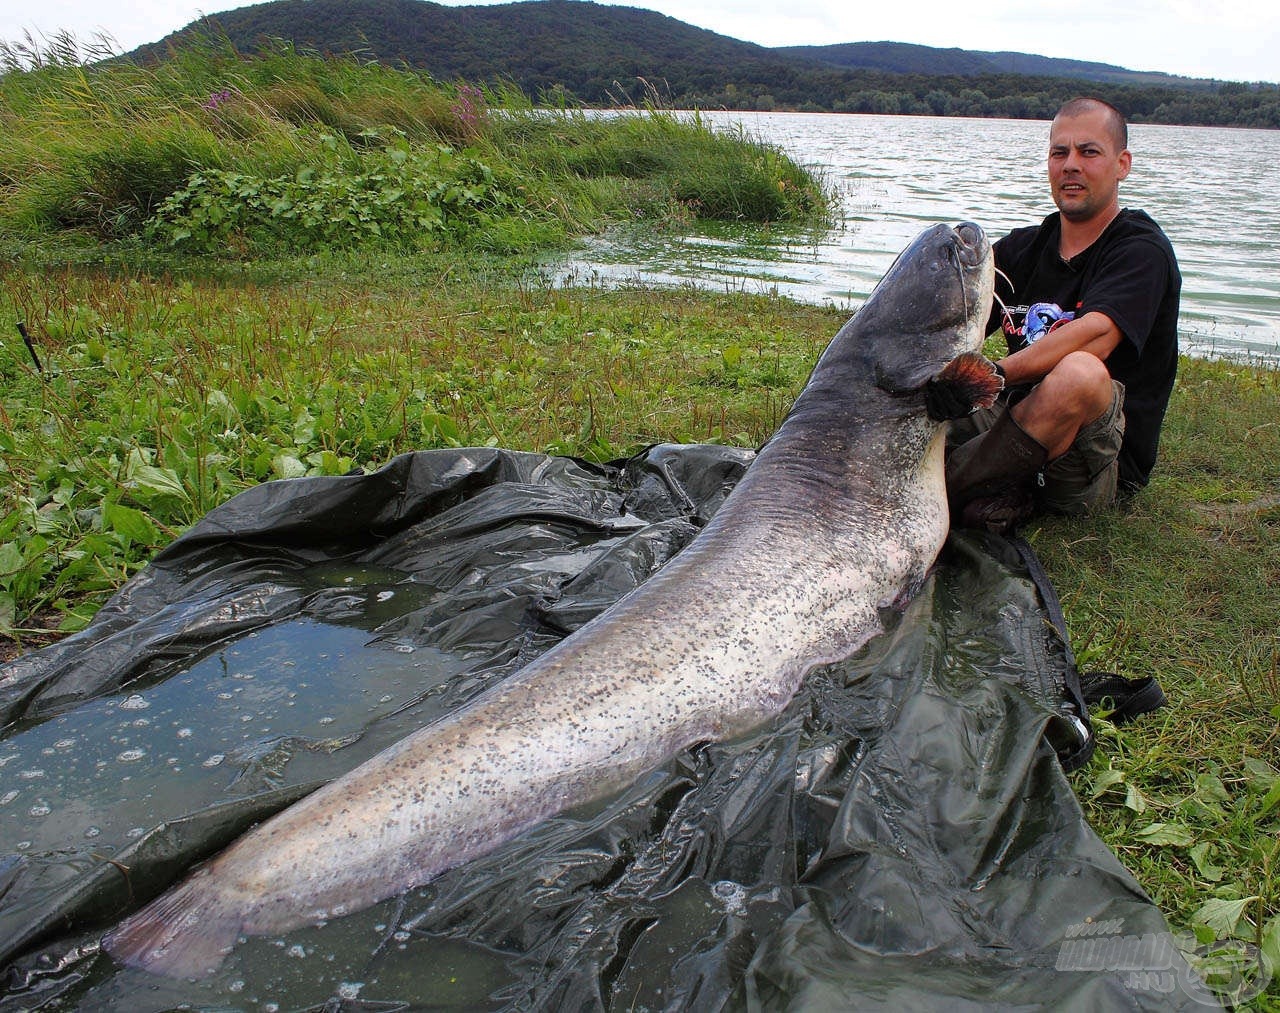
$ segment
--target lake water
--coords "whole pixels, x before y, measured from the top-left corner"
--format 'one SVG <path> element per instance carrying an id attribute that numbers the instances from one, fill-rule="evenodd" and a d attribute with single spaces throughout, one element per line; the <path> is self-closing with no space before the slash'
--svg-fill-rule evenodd
<path id="1" fill-rule="evenodd" d="M 567 262 L 555 266 L 557 281 L 578 283 L 677 283 L 783 294 L 807 302 L 857 308 L 902 248 L 923 228 L 935 222 L 976 221 L 995 237 L 1053 212 L 1045 174 L 1048 122 L 1040 121 L 854 115 L 704 112 L 704 120 L 772 142 L 826 177 L 842 198 L 839 227 L 823 236 L 750 227 L 700 224 L 687 233 L 655 236 L 651 230 L 617 233 L 589 241 Z M 1184 278 L 1180 329 L 1185 353 L 1280 358 L 1280 138 L 1280 131 L 1140 125 L 1129 130 L 1135 168 L 1121 188 L 1121 205 L 1147 210 L 1163 227 L 1173 243 Z"/>

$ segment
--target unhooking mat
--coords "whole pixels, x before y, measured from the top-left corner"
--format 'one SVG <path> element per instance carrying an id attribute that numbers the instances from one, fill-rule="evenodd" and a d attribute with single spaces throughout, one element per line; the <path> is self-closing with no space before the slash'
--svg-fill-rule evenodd
<path id="1" fill-rule="evenodd" d="M 1073 665 L 1016 553 L 998 538 L 954 534 L 924 590 L 852 659 L 816 670 L 779 719 L 741 740 L 690 748 L 616 797 L 563 814 L 426 886 L 325 925 L 241 942 L 217 974 L 202 983 L 168 981 L 118 966 L 97 948 L 104 930 L 262 818 L 495 684 L 644 580 L 691 539 L 751 461 L 751 452 L 716 446 L 664 446 L 611 466 L 491 449 L 406 454 L 374 474 L 266 483 L 217 508 L 128 583 L 83 632 L 0 668 L 0 967 L 0 1009 L 561 1010 L 1175 1008 L 1207 997 L 1171 946 L 1163 917 L 1085 823 L 1057 755 L 1079 730 L 1062 698 Z"/>

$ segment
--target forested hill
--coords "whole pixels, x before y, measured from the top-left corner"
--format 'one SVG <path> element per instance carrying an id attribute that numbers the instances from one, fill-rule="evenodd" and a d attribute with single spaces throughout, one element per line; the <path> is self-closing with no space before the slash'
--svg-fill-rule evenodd
<path id="1" fill-rule="evenodd" d="M 1215 83 L 1156 72 L 1136 71 L 1104 63 L 1048 57 L 1040 55 L 1011 52 L 970 51 L 957 48 L 942 49 L 920 45 L 892 42 L 854 42 L 834 45 L 780 47 L 772 50 L 780 54 L 795 56 L 849 69 L 876 70 L 898 73 L 967 76 L 990 74 L 1011 74 L 1063 78 L 1105 83 L 1143 85 L 1167 85 L 1175 87 L 1201 87 Z"/>
<path id="2" fill-rule="evenodd" d="M 674 107 L 891 113 L 1049 118 L 1062 101 L 1084 90 L 1113 101 L 1138 122 L 1280 127 L 1280 86 L 1214 82 L 1135 72 L 1105 65 L 1016 54 L 973 53 L 891 43 L 773 49 L 730 38 L 648 10 L 573 0 L 537 0 L 488 6 L 448 7 L 422 0 L 275 0 L 207 17 L 129 55 L 153 60 L 209 34 L 224 35 L 243 54 L 280 39 L 302 48 L 406 64 L 444 81 L 512 82 L 532 98 L 606 105 L 649 98 Z"/>
<path id="3" fill-rule="evenodd" d="M 223 32 L 243 52 L 272 36 L 324 51 L 358 51 L 382 61 L 407 63 L 443 80 L 460 78 L 475 82 L 509 79 L 533 97 L 560 87 L 579 100 L 590 104 L 605 103 L 622 88 L 631 93 L 640 78 L 668 86 L 672 97 L 710 93 L 733 81 L 794 83 L 796 72 L 812 73 L 807 62 L 695 27 L 652 11 L 571 0 L 539 0 L 495 5 L 450 7 L 421 0 L 277 0 L 205 18 L 139 53 L 151 55 L 207 24 Z"/>

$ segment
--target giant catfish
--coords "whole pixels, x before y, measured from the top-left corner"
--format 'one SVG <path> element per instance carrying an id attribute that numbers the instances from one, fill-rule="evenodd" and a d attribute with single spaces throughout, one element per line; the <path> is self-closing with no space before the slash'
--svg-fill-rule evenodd
<path id="1" fill-rule="evenodd" d="M 252 830 L 181 883 L 128 918 L 103 940 L 106 950 L 125 963 L 170 976 L 203 976 L 217 967 L 241 934 L 272 934 L 339 916 L 416 887 L 568 808 L 616 791 L 693 743 L 738 736 L 781 712 L 809 669 L 849 655 L 881 629 L 877 613 L 918 589 L 947 535 L 948 516 L 943 473 L 944 428 L 926 409 L 926 387 L 942 383 L 974 403 L 990 403 L 1002 383 L 979 353 L 992 296 L 993 268 L 989 243 L 978 225 L 931 227 L 914 240 L 825 350 L 782 424 L 704 530 L 657 574 L 564 641 L 457 711 L 417 731 Z"/>

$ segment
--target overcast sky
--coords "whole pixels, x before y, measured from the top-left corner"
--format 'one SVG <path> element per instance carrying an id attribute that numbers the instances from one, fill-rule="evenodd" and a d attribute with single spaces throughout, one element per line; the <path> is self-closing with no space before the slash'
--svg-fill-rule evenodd
<path id="1" fill-rule="evenodd" d="M 1109 63 L 1129 68 L 1224 80 L 1280 82 L 1280 5 L 1273 0 L 1084 0 L 1058 6 L 1038 0 L 987 0 L 980 4 L 958 0 L 880 0 L 858 3 L 842 0 L 718 0 L 634 0 L 626 5 L 659 11 L 698 27 L 768 46 L 887 40 L 975 50 L 1020 52 Z M 3 0 L 0 4 L 0 40 L 20 40 L 27 30 L 37 38 L 64 29 L 87 41 L 102 31 L 114 39 L 122 52 L 158 39 L 200 17 L 246 5 L 216 0 L 203 4 L 180 0 Z"/>

